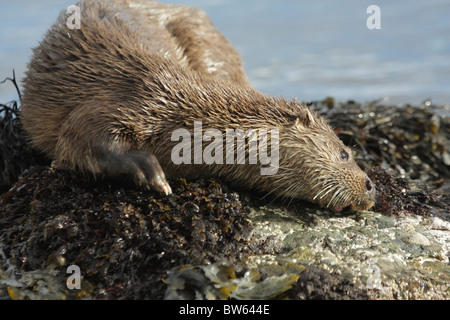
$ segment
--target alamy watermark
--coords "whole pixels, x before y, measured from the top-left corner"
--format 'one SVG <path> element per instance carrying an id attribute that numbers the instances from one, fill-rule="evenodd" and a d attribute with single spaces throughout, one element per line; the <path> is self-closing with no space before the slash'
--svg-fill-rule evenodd
<path id="1" fill-rule="evenodd" d="M 67 7 L 66 13 L 71 15 L 67 18 L 66 23 L 66 25 L 68 29 L 80 29 L 81 27 L 81 10 L 79 6 L 75 5 L 69 5 L 71 6 Z"/>
<path id="2" fill-rule="evenodd" d="M 381 29 L 381 8 L 377 5 L 371 5 L 367 7 L 366 12 L 371 15 L 367 18 L 366 23 L 367 28 L 371 30 L 377 29 Z M 66 21 L 66 26 L 70 29 L 81 29 L 81 10 L 79 6 L 75 5 L 71 5 L 67 7 L 66 14 L 70 14 Z"/>
<path id="3" fill-rule="evenodd" d="M 66 281 L 66 285 L 68 289 L 81 289 L 81 272 L 79 266 L 75 265 L 71 265 L 67 268 L 66 272 L 71 274 Z"/>
<path id="4" fill-rule="evenodd" d="M 171 141 L 180 141 L 174 147 L 171 152 L 171 159 L 175 165 L 184 164 L 246 164 L 246 149 L 248 152 L 248 164 L 258 164 L 258 161 L 262 165 L 260 171 L 261 175 L 273 175 L 278 172 L 279 164 L 279 133 L 278 129 L 249 129 L 245 131 L 241 129 L 226 129 L 224 133 L 217 129 L 211 129 L 203 130 L 201 121 L 194 121 L 193 140 L 189 130 L 182 128 L 173 131 L 171 137 Z M 208 142 L 214 140 L 203 149 L 203 141 Z M 270 157 L 267 153 L 270 144 Z"/>
<path id="5" fill-rule="evenodd" d="M 371 15 L 367 18 L 366 23 L 367 28 L 371 30 L 377 29 L 381 29 L 381 10 L 379 6 L 375 5 L 371 5 L 367 8 L 366 12 Z"/>
<path id="6" fill-rule="evenodd" d="M 379 267 L 375 264 L 373 263 L 372 262 L 366 270 L 369 274 L 366 285 L 367 285 L 367 289 L 375 289 L 380 290 L 382 289 L 381 282 L 381 271 Z"/>

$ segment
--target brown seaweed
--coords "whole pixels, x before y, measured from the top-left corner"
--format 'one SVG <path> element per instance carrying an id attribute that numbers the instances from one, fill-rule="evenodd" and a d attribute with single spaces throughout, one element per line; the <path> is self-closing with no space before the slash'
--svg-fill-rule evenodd
<path id="1" fill-rule="evenodd" d="M 445 194 L 440 194 L 432 190 L 412 190 L 407 180 L 403 178 L 396 178 L 386 170 L 378 167 L 367 170 L 368 177 L 374 181 L 377 191 L 377 198 L 373 210 L 379 212 L 389 215 L 406 216 L 416 214 L 426 217 L 431 215 L 433 208 L 440 208 L 440 212 L 450 211 L 450 196 Z"/>
<path id="2" fill-rule="evenodd" d="M 163 298 L 165 285 L 162 281 L 166 271 L 176 266 L 190 264 L 205 264 L 219 261 L 237 266 L 243 255 L 249 252 L 248 241 L 252 233 L 252 228 L 247 218 L 247 209 L 241 205 L 237 194 L 230 192 L 213 180 L 188 183 L 182 179 L 171 181 L 175 193 L 171 196 L 164 196 L 154 192 L 137 190 L 130 186 L 124 187 L 99 181 L 86 182 L 81 176 L 62 169 L 37 167 L 26 173 L 12 189 L 0 197 L 0 241 L 4 246 L 5 255 L 25 271 L 45 268 L 62 257 L 67 265 L 75 264 L 81 268 L 85 280 L 94 285 L 93 297 L 98 298 Z M 65 269 L 60 267 L 61 280 L 65 275 Z"/>
<path id="3" fill-rule="evenodd" d="M 20 109 L 18 101 L 11 101 L 5 104 L 0 103 L 0 193 L 5 192 L 17 179 L 20 173 L 31 166 L 37 164 L 43 164 L 49 161 L 43 155 L 29 146 L 26 136 L 19 120 L 20 116 Z M 12 82 L 15 87 L 20 98 L 21 94 L 17 84 L 14 71 L 13 72 L 13 78 L 7 78 L 0 83 L 4 83 L 8 81 Z"/>

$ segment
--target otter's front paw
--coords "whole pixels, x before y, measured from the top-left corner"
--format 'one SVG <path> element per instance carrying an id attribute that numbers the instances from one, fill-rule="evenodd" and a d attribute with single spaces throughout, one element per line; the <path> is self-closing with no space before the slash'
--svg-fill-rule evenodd
<path id="1" fill-rule="evenodd" d="M 130 178 L 138 185 L 145 188 L 154 190 L 165 193 L 167 195 L 172 193 L 171 188 L 159 163 L 155 156 L 149 152 L 143 151 L 130 151 L 125 153 L 107 152 L 102 152 L 101 155 L 90 159 L 94 159 L 97 161 L 90 161 L 91 165 L 91 170 L 95 173 L 103 172 L 106 176 L 115 177 L 125 176 Z"/>
<path id="2" fill-rule="evenodd" d="M 167 195 L 172 193 L 171 188 L 165 177 L 165 175 L 158 161 L 155 156 L 149 153 L 145 152 L 134 152 L 127 154 L 130 158 L 130 167 L 131 171 L 130 173 L 136 183 L 140 186 L 150 189 L 154 189 Z"/>

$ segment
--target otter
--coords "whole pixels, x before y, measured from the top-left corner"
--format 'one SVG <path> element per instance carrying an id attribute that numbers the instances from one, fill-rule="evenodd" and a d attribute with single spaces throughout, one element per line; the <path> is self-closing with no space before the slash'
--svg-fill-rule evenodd
<path id="1" fill-rule="evenodd" d="M 190 179 L 216 177 L 230 183 L 282 198 L 299 198 L 338 211 L 344 208 L 367 210 L 374 204 L 375 190 L 374 184 L 355 162 L 350 149 L 344 145 L 324 119 L 297 101 L 267 96 L 252 87 L 244 73 L 240 57 L 231 44 L 215 27 L 204 11 L 194 8 L 141 0 L 85 0 L 77 4 L 80 10 L 80 28 L 69 29 L 67 25 L 69 14 L 64 9 L 33 53 L 23 84 L 22 111 L 21 120 L 35 147 L 69 168 L 98 176 L 117 177 L 128 176 L 139 186 L 170 194 L 171 189 L 167 179 L 182 177 Z M 228 129 L 249 130 L 253 128 L 276 129 L 278 133 L 279 164 L 276 174 L 266 175 L 260 174 L 261 164 L 213 163 L 175 164 L 170 155 L 179 141 L 172 141 L 172 132 L 181 128 L 193 132 L 196 121 L 201 121 L 204 129 L 211 128 L 224 132 Z M 203 147 L 210 144 L 203 140 Z"/>

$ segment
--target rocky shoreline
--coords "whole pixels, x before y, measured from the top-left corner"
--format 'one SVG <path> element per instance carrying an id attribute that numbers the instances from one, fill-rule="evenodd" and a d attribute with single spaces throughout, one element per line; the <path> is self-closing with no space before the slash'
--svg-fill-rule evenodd
<path id="1" fill-rule="evenodd" d="M 0 114 L 3 129 L 0 141 L 2 155 L 3 193 L 0 197 L 0 297 L 18 299 L 195 299 L 450 299 L 450 117 L 449 106 L 434 106 L 427 101 L 421 106 L 386 107 L 379 102 L 365 103 L 336 103 L 330 98 L 323 101 L 310 103 L 310 107 L 325 115 L 344 142 L 354 148 L 356 160 L 376 184 L 378 192 L 377 205 L 370 211 L 343 212 L 338 214 L 300 201 L 280 202 L 226 186 L 215 180 L 201 181 L 171 180 L 174 195 L 168 197 L 116 181 L 90 181 L 50 163 L 28 147 L 15 117 L 4 112 Z M 68 265 L 79 265 L 82 274 L 81 289 L 67 289 Z M 24 167 L 28 169 L 13 183 Z"/>

